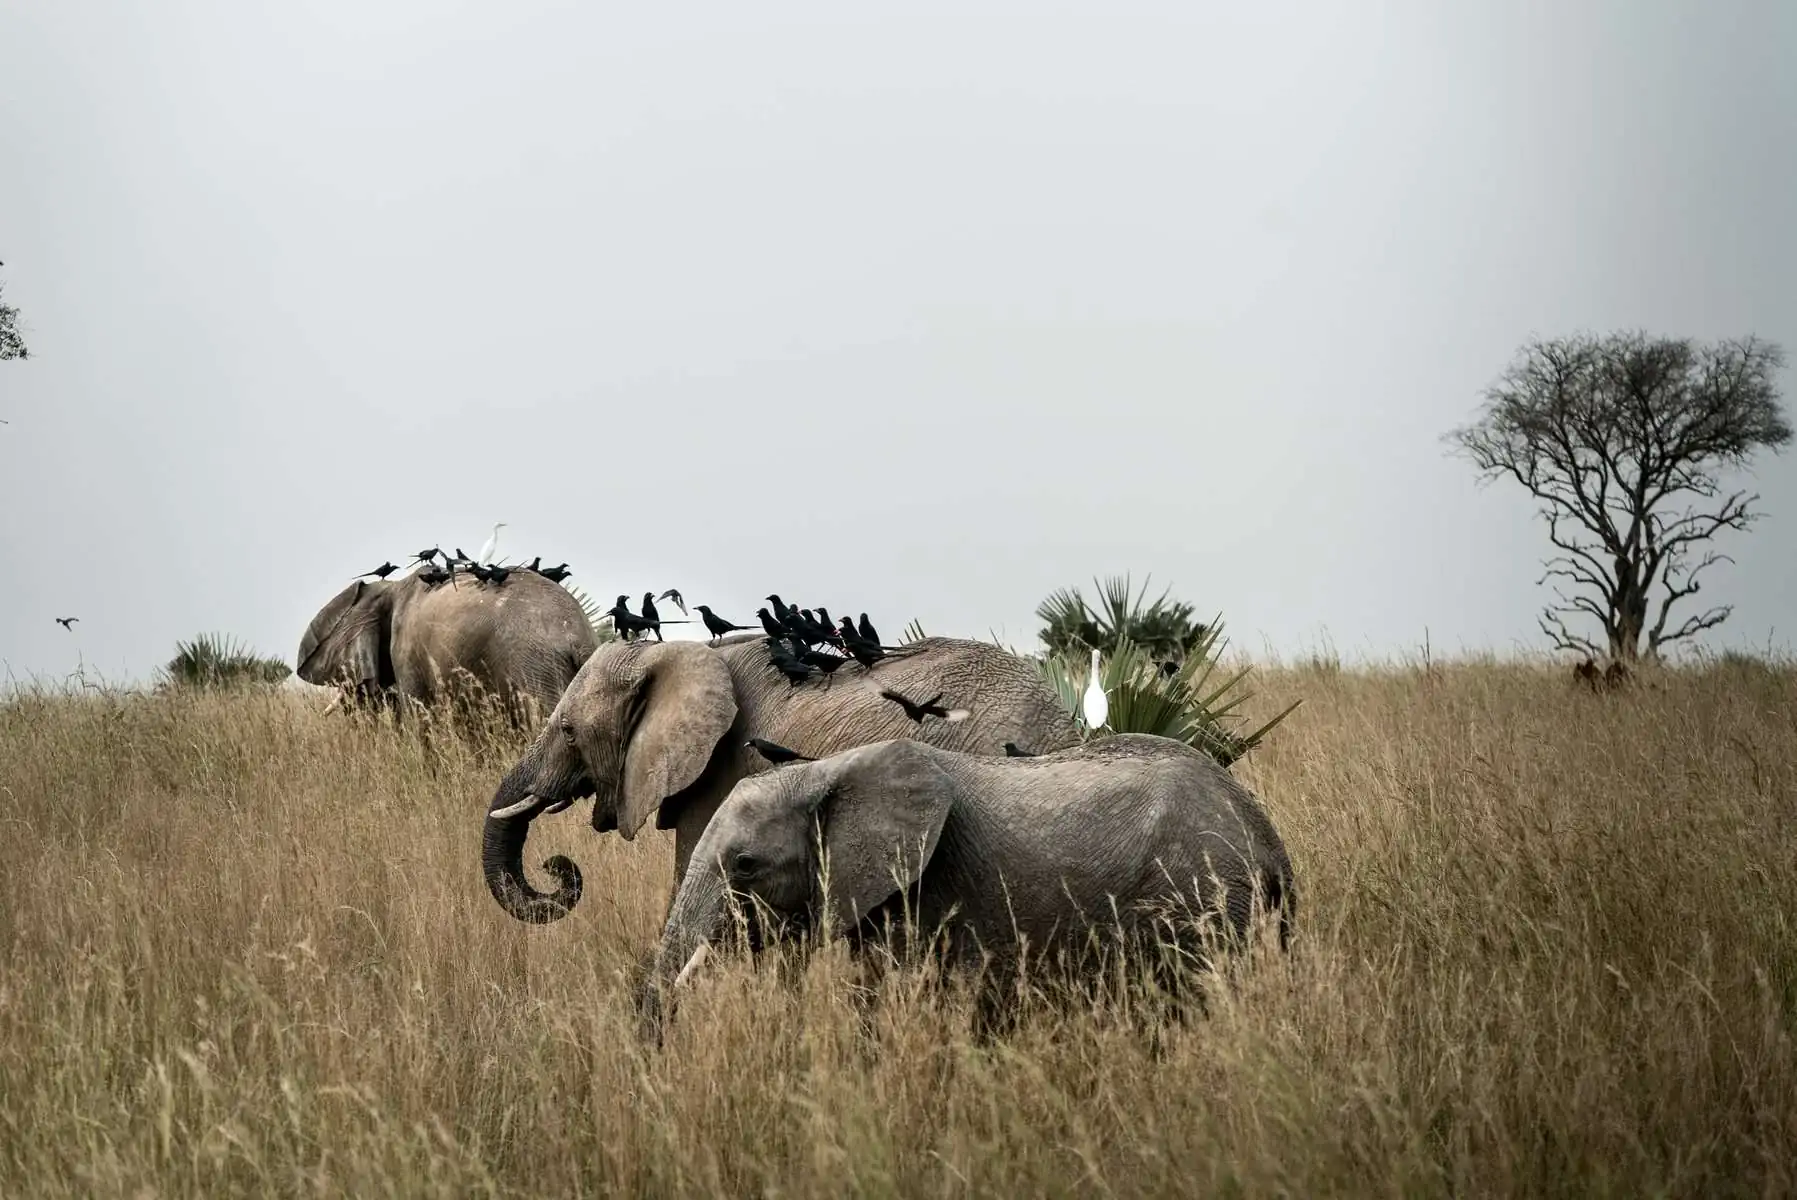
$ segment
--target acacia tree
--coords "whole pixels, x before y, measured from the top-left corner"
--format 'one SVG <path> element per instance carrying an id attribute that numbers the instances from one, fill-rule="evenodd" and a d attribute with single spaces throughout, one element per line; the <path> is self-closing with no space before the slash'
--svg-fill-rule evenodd
<path id="1" fill-rule="evenodd" d="M 1705 344 L 1629 332 L 1529 342 L 1489 390 L 1478 420 L 1447 435 L 1451 444 L 1474 464 L 1482 480 L 1515 479 L 1538 501 L 1554 551 L 1541 582 L 1553 581 L 1556 599 L 1542 613 L 1540 626 L 1558 648 L 1619 661 L 1660 658 L 1663 647 L 1721 624 L 1733 611 L 1729 604 L 1707 608 L 1668 626 L 1673 607 L 1700 591 L 1699 574 L 1717 562 L 1733 561 L 1707 545 L 1724 530 L 1746 530 L 1759 515 L 1750 509 L 1759 496 L 1723 489 L 1722 471 L 1745 466 L 1759 448 L 1781 449 L 1793 435 L 1781 408 L 1775 377 L 1786 361 L 1780 346 L 1752 337 Z M 1596 619 L 1603 643 L 1570 627 L 1581 616 Z"/>
<path id="2" fill-rule="evenodd" d="M 29 357 L 28 349 L 18 328 L 18 312 L 16 308 L 0 304 L 0 361 L 14 359 L 25 359 Z M 0 285 L 0 294 L 3 294 L 3 285 Z"/>

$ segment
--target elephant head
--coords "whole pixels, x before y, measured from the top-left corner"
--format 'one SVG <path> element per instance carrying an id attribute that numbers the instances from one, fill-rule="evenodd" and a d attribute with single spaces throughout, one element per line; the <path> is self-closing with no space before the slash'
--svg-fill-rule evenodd
<path id="1" fill-rule="evenodd" d="M 357 581 L 333 597 L 311 622 L 300 642 L 296 674 L 306 682 L 348 689 L 352 694 L 365 695 L 393 686 L 395 676 L 390 651 L 390 632 L 393 583 Z"/>
<path id="2" fill-rule="evenodd" d="M 579 899 L 582 876 L 571 861 L 558 855 L 543 865 L 558 880 L 555 893 L 536 892 L 523 877 L 522 851 L 530 819 L 542 812 L 558 810 L 585 796 L 594 797 L 593 826 L 599 832 L 615 830 L 631 840 L 656 808 L 698 781 L 738 713 L 731 672 L 716 652 L 696 642 L 612 643 L 592 655 L 571 681 L 532 747 L 501 782 L 486 819 L 482 868 L 492 894 L 514 918 L 541 923 L 562 917 Z"/>
<path id="3" fill-rule="evenodd" d="M 648 1014 L 659 1013 L 659 1000 L 652 996 L 703 955 L 724 930 L 733 895 L 800 929 L 816 924 L 833 935 L 846 931 L 920 878 L 935 851 L 956 796 L 956 784 L 929 747 L 908 739 L 866 745 L 816 762 L 786 766 L 743 779 L 736 785 L 699 840 L 670 912 L 643 999 Z"/>

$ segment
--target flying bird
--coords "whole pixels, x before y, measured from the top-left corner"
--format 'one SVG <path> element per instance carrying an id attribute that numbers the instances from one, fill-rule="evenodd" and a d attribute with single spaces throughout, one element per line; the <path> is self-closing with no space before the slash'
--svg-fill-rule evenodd
<path id="1" fill-rule="evenodd" d="M 1091 653 L 1091 668 L 1089 682 L 1083 700 L 1083 712 L 1088 730 L 1096 730 L 1104 726 L 1108 718 L 1108 699 L 1103 686 L 1100 673 L 1100 651 L 1094 647 Z"/>
<path id="2" fill-rule="evenodd" d="M 815 760 L 779 744 L 757 737 L 752 737 L 745 744 L 754 749 L 764 758 L 775 764 L 784 764 L 794 762 L 810 762 Z"/>
<path id="3" fill-rule="evenodd" d="M 713 639 L 720 639 L 728 633 L 745 630 L 751 627 L 740 626 L 717 616 L 709 606 L 701 604 L 694 607 L 701 613 L 701 619 Z"/>
<path id="4" fill-rule="evenodd" d="M 945 709 L 940 704 L 943 694 L 939 693 L 924 702 L 915 702 L 900 694 L 889 690 L 882 690 L 880 696 L 900 705 L 912 721 L 921 725 L 925 717 L 933 716 L 950 723 L 960 722 L 972 714 L 966 709 Z"/>
<path id="5" fill-rule="evenodd" d="M 500 529 L 506 526 L 506 522 L 495 522 L 492 534 L 483 546 L 478 556 L 478 560 L 483 564 L 491 564 L 497 547 Z"/>
<path id="6" fill-rule="evenodd" d="M 390 561 L 384 561 L 382 565 L 370 571 L 363 573 L 363 577 L 372 575 L 384 580 L 399 568 Z"/>
<path id="7" fill-rule="evenodd" d="M 53 619 L 67 630 L 72 631 L 72 625 L 80 620 L 78 617 L 58 617 Z"/>
<path id="8" fill-rule="evenodd" d="M 672 599 L 684 617 L 688 612 L 686 604 L 678 589 L 670 588 L 656 598 L 660 600 Z"/>

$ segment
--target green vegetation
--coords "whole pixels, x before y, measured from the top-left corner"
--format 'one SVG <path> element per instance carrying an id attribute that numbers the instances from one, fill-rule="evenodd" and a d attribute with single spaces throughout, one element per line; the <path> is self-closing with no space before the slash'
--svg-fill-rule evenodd
<path id="1" fill-rule="evenodd" d="M 280 659 L 258 655 L 232 638 L 222 634 L 201 634 L 189 642 L 178 642 L 175 655 L 158 673 L 158 683 L 164 687 L 185 688 L 227 688 L 278 684 L 292 674 L 292 668 Z"/>
<path id="2" fill-rule="evenodd" d="M 1246 667 L 1219 679 L 1219 660 L 1225 644 L 1220 616 L 1206 626 L 1191 622 L 1192 605 L 1168 599 L 1168 592 L 1146 603 L 1146 586 L 1132 596 L 1129 578 L 1113 577 L 1097 585 L 1102 608 L 1091 612 L 1077 589 L 1058 590 L 1039 606 L 1036 614 L 1047 623 L 1042 636 L 1050 651 L 1036 660 L 1040 674 L 1070 712 L 1083 720 L 1082 703 L 1090 675 L 1090 650 L 1099 649 L 1101 681 L 1108 698 L 1108 729 L 1114 733 L 1142 733 L 1178 739 L 1207 752 L 1226 768 L 1254 748 L 1302 702 L 1297 701 L 1250 730 L 1240 711 L 1254 693 L 1242 687 L 1251 669 Z"/>

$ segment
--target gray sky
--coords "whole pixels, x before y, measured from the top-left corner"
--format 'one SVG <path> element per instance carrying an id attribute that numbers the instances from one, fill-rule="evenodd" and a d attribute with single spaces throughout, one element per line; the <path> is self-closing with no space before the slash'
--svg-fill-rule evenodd
<path id="1" fill-rule="evenodd" d="M 1296 652 L 1328 638 L 1346 655 L 1400 653 L 1429 635 L 1437 651 L 1535 644 L 1541 530 L 1519 490 L 1481 489 L 1440 444 L 1528 335 L 1630 327 L 1708 338 L 1753 332 L 1797 347 L 1797 4 L 1761 2 L 1158 4 L 841 4 L 243 3 L 0 3 L 0 277 L 27 320 L 33 360 L 0 365 L 0 655 L 15 676 L 146 675 L 182 637 L 219 629 L 290 661 L 309 616 L 354 573 L 438 540 L 473 551 L 502 519 L 502 552 L 569 562 L 594 596 L 674 586 L 744 622 L 767 591 L 934 632 L 1033 638 L 1033 606 L 1052 588 L 1130 569 L 1225 617 L 1238 647 Z M 1722 642 L 1790 645 L 1797 624 L 1797 454 L 1760 461 L 1764 520 L 1702 594 L 1738 606 Z"/>

